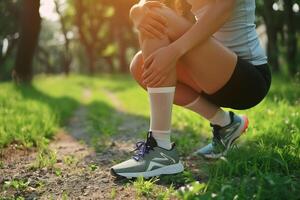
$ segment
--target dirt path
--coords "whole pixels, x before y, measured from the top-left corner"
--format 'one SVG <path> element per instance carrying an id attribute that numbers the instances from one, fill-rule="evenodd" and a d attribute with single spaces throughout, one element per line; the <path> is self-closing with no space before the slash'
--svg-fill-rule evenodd
<path id="1" fill-rule="evenodd" d="M 40 154 L 35 151 L 26 151 L 23 149 L 18 149 L 18 145 L 14 145 L 2 152 L 2 166 L 0 168 L 0 198 L 19 197 L 23 197 L 26 199 L 92 199 L 129 199 L 135 193 L 128 187 L 126 187 L 126 180 L 117 180 L 109 174 L 109 169 L 115 162 L 123 159 L 129 156 L 129 152 L 133 147 L 134 141 L 130 140 L 144 128 L 146 122 L 127 116 L 120 101 L 109 91 L 103 90 L 112 100 L 117 112 L 113 114 L 120 116 L 122 122 L 118 129 L 119 133 L 111 139 L 109 147 L 101 152 L 97 154 L 90 145 L 90 139 L 86 129 L 87 124 L 87 109 L 83 106 L 77 109 L 67 125 L 66 131 L 59 132 L 49 146 L 49 152 L 43 153 L 41 159 L 37 158 Z M 36 167 L 37 163 L 53 159 L 44 167 L 42 166 Z M 89 98 L 91 92 L 85 89 L 83 98 Z"/>
<path id="2" fill-rule="evenodd" d="M 67 124 L 65 131 L 61 131 L 56 135 L 54 140 L 50 143 L 49 148 L 46 152 L 39 152 L 20 149 L 18 145 L 13 145 L 9 148 L 4 150 L 0 156 L 3 161 L 0 167 L 0 200 L 11 197 L 15 198 L 20 197 L 27 199 L 110 199 L 136 199 L 137 196 L 131 184 L 127 187 L 128 180 L 118 180 L 111 176 L 109 170 L 111 166 L 121 161 L 130 157 L 134 144 L 139 138 L 140 133 L 144 132 L 148 125 L 148 121 L 128 114 L 119 99 L 111 92 L 102 88 L 101 90 L 111 101 L 116 111 L 114 115 L 121 119 L 121 123 L 118 128 L 118 132 L 108 141 L 108 146 L 101 150 L 96 152 L 86 127 L 88 127 L 88 111 L 86 107 L 82 106 L 77 109 Z M 83 97 L 86 101 L 91 95 L 91 90 L 84 90 Z M 186 165 L 192 168 L 199 168 L 192 162 L 185 160 Z M 172 183 L 161 183 L 159 187 L 168 187 Z"/>

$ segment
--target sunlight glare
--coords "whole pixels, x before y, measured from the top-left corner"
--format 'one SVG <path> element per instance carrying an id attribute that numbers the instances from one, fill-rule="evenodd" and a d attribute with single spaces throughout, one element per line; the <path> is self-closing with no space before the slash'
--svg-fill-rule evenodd
<path id="1" fill-rule="evenodd" d="M 2 48 L 2 55 L 5 55 L 8 49 L 9 42 L 7 38 L 6 37 L 3 41 Z"/>
<path id="2" fill-rule="evenodd" d="M 278 11 L 279 9 L 279 5 L 276 3 L 274 3 L 272 7 L 274 11 Z"/>
<path id="3" fill-rule="evenodd" d="M 53 1 L 54 0 L 41 0 L 41 3 L 39 11 L 42 18 L 52 21 L 58 21 L 59 17 L 55 10 L 55 5 Z"/>
<path id="4" fill-rule="evenodd" d="M 299 9 L 299 4 L 295 3 L 293 6 L 293 10 L 295 13 L 299 12 L 300 8 Z"/>

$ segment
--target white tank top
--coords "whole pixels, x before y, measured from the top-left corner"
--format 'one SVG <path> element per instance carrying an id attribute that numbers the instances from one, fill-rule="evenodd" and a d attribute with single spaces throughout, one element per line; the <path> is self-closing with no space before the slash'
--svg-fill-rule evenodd
<path id="1" fill-rule="evenodd" d="M 254 65 L 261 65 L 267 63 L 267 58 L 265 52 L 261 46 L 259 40 L 258 35 L 256 31 L 255 18 L 255 0 L 236 0 L 236 3 L 234 11 L 231 17 L 213 36 L 213 37 L 225 46 L 234 52 L 240 57 L 248 61 Z M 202 15 L 207 7 L 206 6 L 193 13 L 197 19 Z"/>

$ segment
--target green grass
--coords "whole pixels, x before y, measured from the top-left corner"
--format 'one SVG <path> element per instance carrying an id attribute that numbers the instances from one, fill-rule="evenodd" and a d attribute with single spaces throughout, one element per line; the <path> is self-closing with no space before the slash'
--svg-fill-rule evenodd
<path id="1" fill-rule="evenodd" d="M 0 149 L 11 143 L 20 143 L 26 147 L 39 146 L 43 146 L 53 135 L 64 122 L 72 113 L 73 110 L 78 106 L 78 102 L 73 99 L 77 96 L 79 88 L 66 81 L 61 77 L 56 77 L 50 80 L 42 77 L 34 81 L 33 85 L 22 86 L 18 86 L 11 83 L 2 83 L 0 93 Z M 64 87 L 61 86 L 62 83 Z"/>
<path id="2" fill-rule="evenodd" d="M 299 199 L 300 184 L 300 83 L 286 78 L 274 76 L 270 93 L 264 101 L 254 108 L 248 110 L 235 112 L 246 114 L 250 120 L 250 126 L 247 133 L 239 142 L 239 147 L 232 150 L 226 158 L 213 162 L 199 160 L 199 169 L 207 174 L 197 182 L 191 171 L 187 168 L 185 172 L 176 176 L 166 176 L 154 181 L 140 179 L 129 185 L 134 187 L 138 194 L 143 197 L 167 199 L 175 195 L 182 199 Z M 121 120 L 118 116 L 110 98 L 103 93 L 100 88 L 113 92 L 121 102 L 128 115 L 132 115 L 145 120 L 149 119 L 149 109 L 147 93 L 140 89 L 132 79 L 127 76 L 105 76 L 89 77 L 73 75 L 69 78 L 38 76 L 31 86 L 16 86 L 10 83 L 0 83 L 0 149 L 12 143 L 19 143 L 27 147 L 42 146 L 47 143 L 59 129 L 63 128 L 67 119 L 71 116 L 75 109 L 82 105 L 86 106 L 88 124 L 87 129 L 94 141 L 95 147 L 102 151 L 105 146 L 103 138 L 108 138 L 117 132 L 117 126 Z M 172 136 L 182 156 L 186 156 L 202 145 L 206 143 L 211 136 L 209 124 L 199 116 L 191 112 L 175 106 L 173 114 L 173 128 L 175 132 Z M 87 88 L 92 92 L 91 97 L 87 99 L 82 98 L 82 94 Z M 174 190 L 174 186 L 189 185 L 186 189 Z M 161 184 L 166 185 L 169 189 L 165 191 L 161 190 Z"/>
<path id="3" fill-rule="evenodd" d="M 57 153 L 55 151 L 49 150 L 41 150 L 38 154 L 35 162 L 32 167 L 32 168 L 36 169 L 41 168 L 47 168 L 52 169 L 57 162 Z"/>
<path id="4" fill-rule="evenodd" d="M 165 189 L 157 187 L 155 185 L 159 180 L 158 178 L 154 178 L 147 180 L 146 180 L 141 177 L 139 177 L 133 183 L 134 188 L 136 189 L 137 195 L 139 198 L 144 197 L 148 198 L 146 199 L 151 199 L 164 200 L 172 198 L 174 193 L 174 189 L 171 185 L 169 188 Z"/>
<path id="5" fill-rule="evenodd" d="M 88 131 L 93 135 L 109 135 L 115 132 L 115 128 L 119 121 L 117 117 L 111 119 L 110 117 L 115 111 L 110 102 L 100 91 L 100 87 L 98 78 L 93 78 L 73 75 L 67 78 L 63 76 L 47 77 L 49 76 L 38 76 L 31 85 L 16 85 L 12 83 L 0 83 L 0 150 L 12 143 L 16 143 L 29 148 L 34 147 L 40 148 L 45 146 L 58 130 L 64 127 L 68 119 L 80 105 L 86 106 L 88 111 Z M 84 94 L 87 89 L 92 93 L 89 98 L 83 98 Z"/>
<path id="6" fill-rule="evenodd" d="M 17 180 L 15 179 L 11 181 L 6 181 L 4 182 L 4 186 L 2 187 L 7 188 L 11 187 L 17 190 L 24 190 L 28 188 L 29 184 L 29 182 L 24 180 Z"/>

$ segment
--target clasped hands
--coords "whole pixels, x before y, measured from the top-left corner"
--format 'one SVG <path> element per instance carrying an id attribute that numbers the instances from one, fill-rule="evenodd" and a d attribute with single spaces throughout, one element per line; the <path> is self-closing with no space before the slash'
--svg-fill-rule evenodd
<path id="1" fill-rule="evenodd" d="M 157 50 L 153 53 L 147 58 L 146 59 L 144 63 L 143 70 L 142 78 L 143 82 L 146 86 L 155 87 L 159 86 L 164 83 L 172 71 L 175 70 L 176 64 L 178 60 L 178 55 L 175 49 L 174 49 L 169 45 L 170 46 L 163 47 Z"/>
<path id="2" fill-rule="evenodd" d="M 177 52 L 175 48 L 172 48 L 170 44 L 169 46 L 163 47 L 157 50 L 144 60 L 142 79 L 144 85 L 152 87 L 158 86 L 163 83 L 168 77 L 171 71 L 174 70 L 177 61 L 179 57 Z M 162 3 L 155 1 L 148 1 L 139 8 L 142 9 L 142 16 L 137 20 L 136 25 L 137 29 L 143 34 L 149 38 L 153 38 L 162 39 L 164 36 L 166 31 L 167 21 L 164 17 L 153 11 L 152 8 L 158 8 L 164 6 Z"/>

